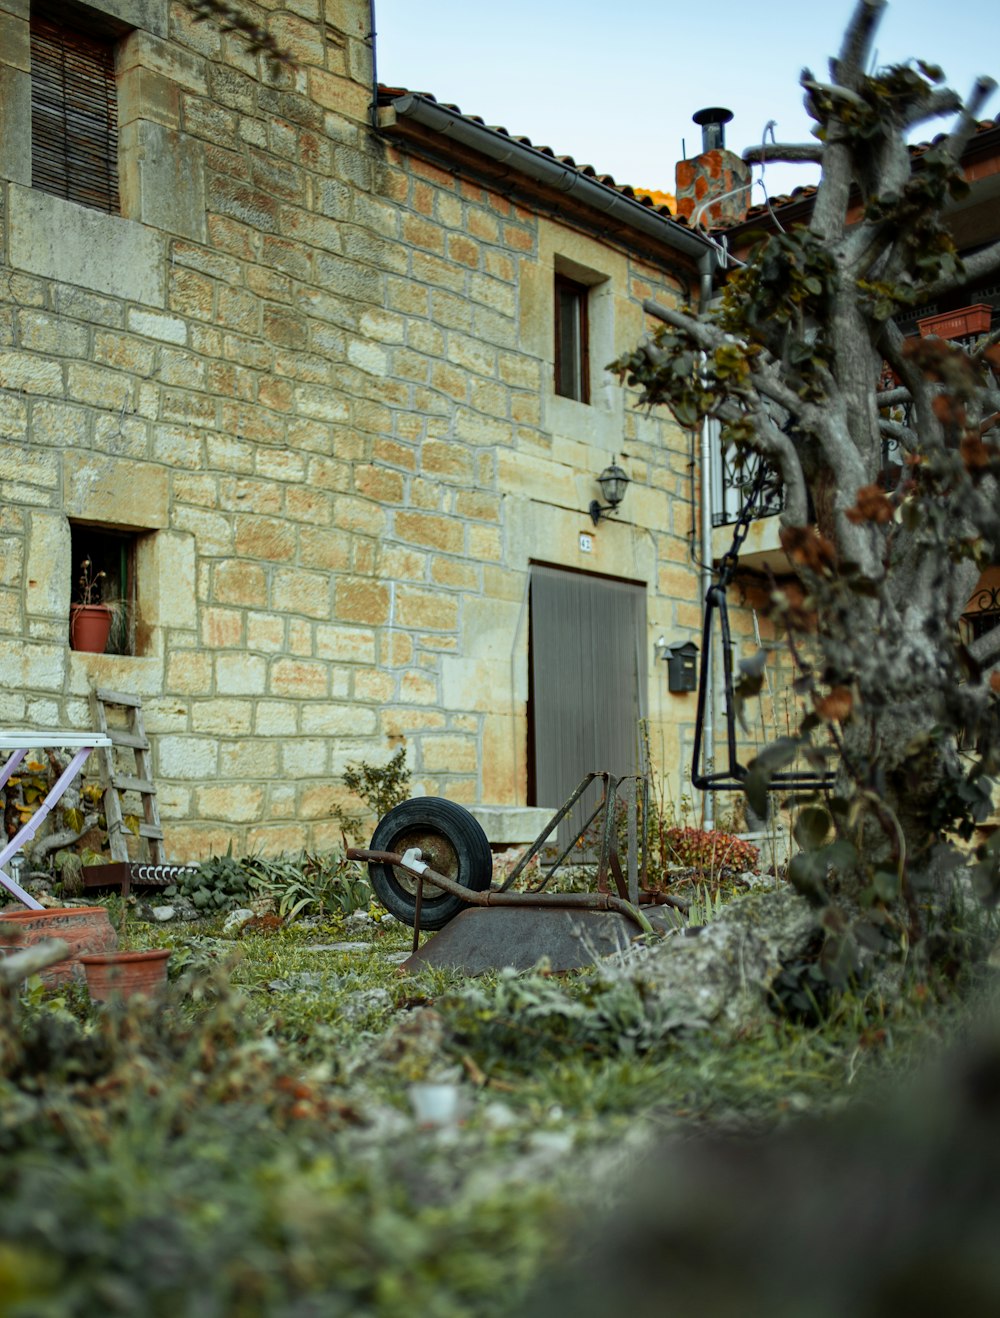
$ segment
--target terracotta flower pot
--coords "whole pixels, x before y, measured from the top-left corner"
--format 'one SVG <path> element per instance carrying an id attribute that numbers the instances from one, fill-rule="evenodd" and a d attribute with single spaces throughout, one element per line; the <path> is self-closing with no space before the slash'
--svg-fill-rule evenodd
<path id="1" fill-rule="evenodd" d="M 935 336 L 947 339 L 954 339 L 989 332 L 991 323 L 992 309 L 988 304 L 976 304 L 958 310 L 920 319 L 917 323 L 921 337 Z"/>
<path id="2" fill-rule="evenodd" d="M 155 998 L 161 994 L 167 982 L 167 962 L 172 952 L 169 948 L 134 952 L 114 952 L 84 955 L 80 959 L 85 972 L 88 990 L 92 1000 L 107 1001 L 117 998 L 125 1000 L 136 997 Z"/>
<path id="3" fill-rule="evenodd" d="M 93 605 L 73 604 L 70 611 L 70 642 L 73 650 L 95 653 L 104 653 L 107 645 L 112 623 L 112 612 L 103 604 Z"/>
<path id="4" fill-rule="evenodd" d="M 72 955 L 38 973 L 42 981 L 53 987 L 84 978 L 80 958 L 82 954 L 110 952 L 117 948 L 117 936 L 104 907 L 73 907 L 39 910 L 21 909 L 0 914 L 0 955 L 24 949 L 44 939 L 55 938 L 68 942 Z"/>

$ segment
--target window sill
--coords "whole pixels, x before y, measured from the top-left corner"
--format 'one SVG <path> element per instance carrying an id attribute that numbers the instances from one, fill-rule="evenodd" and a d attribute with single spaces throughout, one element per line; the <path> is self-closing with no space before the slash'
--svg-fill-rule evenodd
<path id="1" fill-rule="evenodd" d="M 14 269 L 157 308 L 166 305 L 164 237 L 139 222 L 82 206 L 34 189 L 14 184 L 9 185 L 9 225 L 8 262 Z"/>

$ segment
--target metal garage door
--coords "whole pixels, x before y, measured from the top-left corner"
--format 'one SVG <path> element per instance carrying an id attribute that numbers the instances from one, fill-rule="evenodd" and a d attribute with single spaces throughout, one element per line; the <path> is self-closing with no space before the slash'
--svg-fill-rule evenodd
<path id="1" fill-rule="evenodd" d="M 619 776 L 639 771 L 639 722 L 646 714 L 645 587 L 640 584 L 532 565 L 530 613 L 530 723 L 532 739 L 533 799 L 539 806 L 558 808 L 588 771 L 606 769 Z M 560 842 L 565 845 L 573 830 L 579 830 L 590 809 L 581 808 L 561 827 Z M 596 802 L 598 792 L 593 787 L 584 802 Z"/>

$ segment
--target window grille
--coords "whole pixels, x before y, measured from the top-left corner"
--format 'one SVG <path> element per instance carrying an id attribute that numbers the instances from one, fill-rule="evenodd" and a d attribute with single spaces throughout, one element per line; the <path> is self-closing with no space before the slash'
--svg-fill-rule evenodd
<path id="1" fill-rule="evenodd" d="M 119 213 L 117 101 L 113 41 L 97 38 L 44 17 L 31 16 L 32 187 L 77 203 L 111 213 Z"/>

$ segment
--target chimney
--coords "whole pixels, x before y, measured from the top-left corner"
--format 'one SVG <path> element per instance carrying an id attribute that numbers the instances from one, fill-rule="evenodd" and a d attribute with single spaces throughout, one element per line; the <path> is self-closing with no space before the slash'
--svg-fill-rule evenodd
<path id="1" fill-rule="evenodd" d="M 694 158 L 678 162 L 675 169 L 677 214 L 690 222 L 696 213 L 698 227 L 710 228 L 716 225 L 736 223 L 745 218 L 749 206 L 751 173 L 749 165 L 725 147 L 725 125 L 733 118 L 732 111 L 722 107 L 707 107 L 695 113 L 692 120 L 702 128 L 702 152 Z"/>

